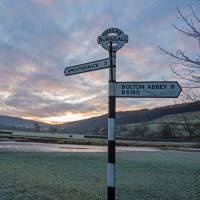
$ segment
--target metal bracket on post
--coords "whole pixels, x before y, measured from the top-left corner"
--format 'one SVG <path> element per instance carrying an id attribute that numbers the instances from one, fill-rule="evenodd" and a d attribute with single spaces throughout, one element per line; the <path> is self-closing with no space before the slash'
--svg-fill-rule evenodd
<path id="1" fill-rule="evenodd" d="M 109 89 L 108 87 L 109 91 L 109 96 L 116 96 L 116 83 L 110 82 L 109 83 Z"/>

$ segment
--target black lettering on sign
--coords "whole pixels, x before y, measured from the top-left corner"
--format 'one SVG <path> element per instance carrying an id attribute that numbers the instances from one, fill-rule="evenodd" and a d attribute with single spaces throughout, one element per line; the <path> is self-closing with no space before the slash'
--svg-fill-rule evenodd
<path id="1" fill-rule="evenodd" d="M 123 90 L 124 89 L 128 89 L 126 90 L 135 89 L 140 90 L 141 89 L 145 89 L 144 85 L 138 84 L 125 84 L 121 86 Z"/>
<path id="2" fill-rule="evenodd" d="M 94 64 L 90 67 L 93 69 L 98 67 L 98 64 Z"/>
<path id="3" fill-rule="evenodd" d="M 173 83 L 171 86 L 171 89 L 174 89 L 175 87 L 175 85 Z"/>
<path id="4" fill-rule="evenodd" d="M 163 85 L 165 84 L 161 85 L 160 84 L 160 89 L 165 90 L 163 89 L 167 89 L 167 85 Z"/>
<path id="5" fill-rule="evenodd" d="M 160 90 L 165 89 L 167 88 L 167 85 L 165 84 L 152 84 L 150 85 L 149 83 L 148 88 L 149 89 L 155 89 L 159 90 L 162 89 Z"/>
<path id="6" fill-rule="evenodd" d="M 127 89 L 132 89 L 133 87 L 133 85 L 130 85 L 126 84 L 125 87 Z"/>
<path id="7" fill-rule="evenodd" d="M 93 65 L 88 65 L 84 67 L 86 68 L 84 69 L 88 70 L 86 69 L 91 69 Z"/>
<path id="8" fill-rule="evenodd" d="M 109 39 L 113 42 L 116 42 L 117 40 L 117 36 L 114 36 Z"/>
<path id="9" fill-rule="evenodd" d="M 136 89 L 145 89 L 144 85 L 136 85 Z"/>
<path id="10" fill-rule="evenodd" d="M 140 90 L 130 90 L 126 89 L 128 90 L 122 90 L 122 95 L 127 95 L 128 96 L 135 95 L 139 95 L 140 94 Z"/>
<path id="11" fill-rule="evenodd" d="M 119 34 L 119 32 L 117 28 L 116 30 L 112 31 L 115 32 L 117 34 Z"/>
<path id="12" fill-rule="evenodd" d="M 122 33 L 123 32 L 118 29 L 114 28 L 110 28 L 109 30 L 108 28 L 104 34 L 105 35 L 107 35 L 111 33 L 114 33 L 119 35 L 122 34 Z"/>

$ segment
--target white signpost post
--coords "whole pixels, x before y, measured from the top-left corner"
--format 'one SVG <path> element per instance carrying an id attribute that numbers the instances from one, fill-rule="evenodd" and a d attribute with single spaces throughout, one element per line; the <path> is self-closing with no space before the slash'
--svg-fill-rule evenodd
<path id="1" fill-rule="evenodd" d="M 174 81 L 165 81 L 143 82 L 116 82 L 116 51 L 123 47 L 125 43 L 128 43 L 128 35 L 125 35 L 123 31 L 117 28 L 109 28 L 102 33 L 97 39 L 98 44 L 101 44 L 103 48 L 109 51 L 109 58 L 104 59 L 65 68 L 64 74 L 67 76 L 86 72 L 108 68 L 109 68 L 109 93 L 108 122 L 108 155 L 107 178 L 107 200 L 115 200 L 115 185 L 116 171 L 115 167 L 116 147 L 116 124 L 115 120 L 116 114 L 116 97 L 137 98 L 177 98 L 182 90 L 178 82 Z"/>

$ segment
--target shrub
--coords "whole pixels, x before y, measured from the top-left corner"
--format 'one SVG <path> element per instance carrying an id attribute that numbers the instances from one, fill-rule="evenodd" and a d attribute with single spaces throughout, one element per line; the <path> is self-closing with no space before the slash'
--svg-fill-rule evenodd
<path id="1" fill-rule="evenodd" d="M 162 138 L 166 139 L 170 139 L 173 138 L 173 134 L 169 124 L 162 124 L 161 126 L 160 133 L 162 137 Z"/>

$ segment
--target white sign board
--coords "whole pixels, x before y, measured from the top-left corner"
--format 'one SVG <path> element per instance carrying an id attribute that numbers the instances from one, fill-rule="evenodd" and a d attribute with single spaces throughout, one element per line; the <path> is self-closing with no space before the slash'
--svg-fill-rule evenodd
<path id="1" fill-rule="evenodd" d="M 156 81 L 154 82 L 122 82 L 110 83 L 109 88 L 109 94 L 110 96 L 123 97 L 129 97 L 148 98 L 177 98 L 182 90 L 180 86 L 177 81 Z"/>
<path id="2" fill-rule="evenodd" d="M 110 42 L 112 42 L 112 47 L 113 51 L 116 51 L 123 47 L 125 43 L 128 43 L 128 35 L 125 35 L 123 31 L 117 28 L 110 28 L 106 30 L 100 35 L 102 36 L 99 36 L 97 40 L 98 44 L 101 44 L 104 49 L 109 50 L 110 48 Z"/>
<path id="3" fill-rule="evenodd" d="M 110 58 L 105 58 L 107 59 L 103 59 L 92 62 L 82 64 L 69 67 L 66 67 L 64 71 L 65 76 L 66 76 L 82 73 L 91 71 L 98 70 L 106 68 L 108 68 L 110 64 L 109 59 Z"/>

